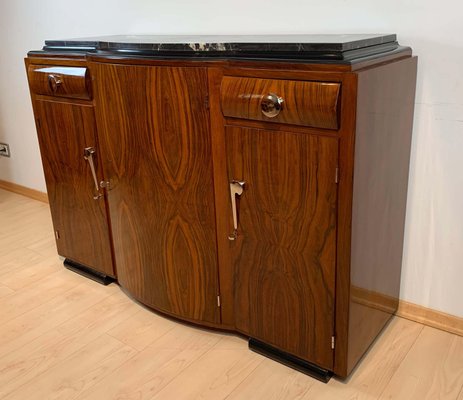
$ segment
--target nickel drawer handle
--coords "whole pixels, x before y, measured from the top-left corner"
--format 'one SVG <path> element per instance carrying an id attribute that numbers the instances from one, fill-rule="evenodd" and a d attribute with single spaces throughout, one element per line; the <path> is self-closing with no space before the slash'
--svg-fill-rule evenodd
<path id="1" fill-rule="evenodd" d="M 60 77 L 56 75 L 52 74 L 49 74 L 48 77 L 48 82 L 51 89 L 53 93 L 56 93 L 58 89 L 62 84 L 62 81 Z"/>
<path id="2" fill-rule="evenodd" d="M 236 200 L 236 196 L 241 196 L 244 190 L 245 181 L 232 180 L 230 183 L 230 189 L 232 209 L 233 219 L 233 225 L 234 229 L 232 233 L 227 238 L 232 241 L 237 238 L 238 230 L 238 217 Z"/>
<path id="3" fill-rule="evenodd" d="M 280 97 L 273 93 L 263 96 L 260 104 L 262 113 L 269 118 L 273 118 L 277 116 L 283 108 L 284 98 Z"/>
<path id="4" fill-rule="evenodd" d="M 96 151 L 93 147 L 88 147 L 84 149 L 84 159 L 89 162 L 89 164 L 93 178 L 95 186 L 95 194 L 93 195 L 93 199 L 96 200 L 103 196 L 100 192 L 94 164 L 93 157 Z"/>

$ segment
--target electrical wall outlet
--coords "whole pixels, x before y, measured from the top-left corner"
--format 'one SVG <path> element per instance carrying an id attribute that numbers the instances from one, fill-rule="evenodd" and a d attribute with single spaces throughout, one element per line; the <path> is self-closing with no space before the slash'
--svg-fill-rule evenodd
<path id="1" fill-rule="evenodd" d="M 4 143 L 0 143 L 0 156 L 9 157 L 10 157 L 10 152 L 9 145 Z"/>

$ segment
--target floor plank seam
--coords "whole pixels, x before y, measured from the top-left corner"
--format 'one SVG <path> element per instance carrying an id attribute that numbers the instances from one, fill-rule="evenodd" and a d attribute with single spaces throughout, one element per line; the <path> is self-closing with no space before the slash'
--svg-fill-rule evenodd
<path id="1" fill-rule="evenodd" d="M 160 336 L 155 339 L 147 345 L 141 350 L 137 350 L 139 351 L 142 351 L 151 346 L 157 341 L 164 337 L 166 335 L 176 327 L 174 326 Z M 136 314 L 136 313 L 134 314 L 125 320 L 116 325 L 114 328 L 121 324 L 125 321 L 131 317 Z M 117 337 L 112 334 L 108 332 L 107 333 L 108 335 L 115 338 L 119 340 Z M 112 327 L 111 329 L 113 329 Z"/>
<path id="2" fill-rule="evenodd" d="M 425 327 L 425 325 L 412 321 L 410 322 L 412 322 L 422 326 L 421 327 L 419 334 L 418 333 L 413 341 L 413 342 L 409 348 L 404 354 L 393 374 L 391 376 L 387 383 L 385 384 L 383 389 L 379 394 L 378 399 L 382 399 L 382 396 L 397 373 L 399 371 L 400 367 L 411 351 L 414 347 L 419 338 L 422 334 Z"/>
<path id="3" fill-rule="evenodd" d="M 405 316 L 396 314 L 395 317 L 405 319 L 405 320 L 413 322 L 417 324 L 423 325 L 423 326 L 439 330 L 440 331 L 455 335 L 461 337 L 463 337 L 460 333 L 453 331 L 448 330 L 443 327 L 436 325 L 429 324 L 421 321 L 419 321 L 410 317 Z"/>
<path id="4" fill-rule="evenodd" d="M 257 369 L 259 366 L 263 364 L 264 360 L 263 358 L 256 366 L 256 367 L 252 369 L 249 374 L 245 376 L 243 380 L 238 383 L 230 393 L 223 398 L 223 400 L 226 400 L 230 398 L 240 387 Z"/>
<path id="5" fill-rule="evenodd" d="M 32 311 L 38 308 L 62 295 L 62 293 L 58 293 L 43 303 L 38 303 L 34 307 L 33 305 L 28 309 L 18 314 L 14 315 L 15 316 L 4 321 L 0 320 L 2 324 L 8 323 L 22 316 L 27 313 Z M 31 284 L 16 290 L 9 288 L 14 291 L 1 299 L 0 300 L 0 304 L 6 300 L 11 296 L 17 296 L 23 289 L 28 288 L 30 289 L 34 284 L 43 280 L 50 279 L 51 275 L 59 274 L 60 271 L 57 271 L 52 274 L 39 279 Z M 2 285 L 5 286 L 7 285 Z"/>
<path id="6" fill-rule="evenodd" d="M 45 335 L 54 330 L 58 327 L 68 322 L 75 317 L 71 315 L 66 319 L 62 321 L 57 325 L 47 330 L 40 335 L 29 340 L 22 344 L 28 344 L 35 340 L 40 336 Z M 27 311 L 27 312 L 15 317 L 7 322 L 11 322 L 18 318 L 22 317 L 23 316 L 29 312 L 34 310 L 39 307 L 43 307 L 47 304 L 52 302 L 55 298 L 56 298 L 63 294 L 58 294 L 60 295 L 55 296 L 49 300 L 42 304 L 32 309 Z M 18 349 L 13 349 L 5 353 L 0 355 L 0 359 L 6 356 L 7 356 L 17 350 Z M 74 287 L 76 288 L 80 286 L 84 286 L 88 283 L 86 282 L 82 282 L 82 283 Z M 95 305 L 97 303 L 95 303 L 84 309 L 85 311 L 89 309 Z M 102 300 L 109 296 L 104 296 Z"/>
<path id="7" fill-rule="evenodd" d="M 46 369 L 35 376 L 33 376 L 28 380 L 22 384 L 15 388 L 10 392 L 6 393 L 6 396 L 3 396 L 6 398 L 14 393 L 14 392 L 19 391 L 26 385 L 34 381 L 40 381 L 41 377 L 46 376 L 50 369 L 55 367 L 60 364 L 64 363 L 81 352 L 83 348 L 100 339 L 106 334 L 102 333 L 103 334 L 99 335 L 92 340 L 86 343 L 83 343 L 81 347 L 80 347 L 74 352 L 70 354 L 62 359 L 51 365 Z M 86 389 L 89 389 L 94 386 L 94 385 L 105 377 L 103 376 L 95 382 Z M 121 345 L 126 346 L 121 342 L 119 341 Z M 110 355 L 106 356 L 110 358 Z M 135 356 L 138 352 L 133 355 Z"/>
<path id="8" fill-rule="evenodd" d="M 42 281 L 44 281 L 51 278 L 52 275 L 57 274 L 61 271 L 58 270 L 54 272 L 45 276 L 40 277 L 36 280 L 25 285 L 16 290 L 16 289 L 10 287 L 6 284 L 4 283 L 0 283 L 4 286 L 7 287 L 12 290 L 16 292 L 18 292 L 24 289 L 26 289 Z M 33 309 L 30 309 L 26 311 L 29 311 Z"/>
<path id="9" fill-rule="evenodd" d="M 113 370 L 110 374 L 101 376 L 99 379 L 95 379 L 91 385 L 86 388 L 84 392 L 91 390 L 94 386 L 95 388 L 96 384 L 102 381 L 106 378 L 106 376 L 110 375 L 120 368 L 126 363 L 130 360 L 135 357 L 139 354 L 139 351 L 135 349 L 131 346 L 127 345 L 116 338 L 115 339 L 116 341 L 120 343 L 121 346 L 126 347 L 127 347 L 133 350 L 134 352 L 133 356 L 130 357 L 119 365 L 116 369 Z M 107 358 L 111 358 L 112 354 L 108 354 L 103 360 Z M 105 333 L 100 336 L 104 336 L 108 334 Z M 98 340 L 98 337 L 97 339 L 94 340 Z"/>
<path id="10" fill-rule="evenodd" d="M 168 383 L 153 396 L 146 400 L 155 400 L 159 393 L 178 377 L 186 370 L 191 367 L 195 365 L 194 364 L 199 362 L 211 352 L 214 351 L 214 350 L 217 345 L 222 339 L 219 339 L 215 344 L 205 351 L 197 358 L 192 362 L 180 371 L 179 370 L 178 374 L 170 379 Z M 243 378 L 234 388 L 234 389 L 242 383 L 255 369 L 255 367 L 250 373 Z M 224 397 L 216 400 L 225 400 L 228 396 L 227 394 L 227 397 Z M 231 349 L 223 349 L 225 350 L 234 351 Z M 258 365 L 260 365 L 261 361 Z M 238 350 L 241 351 L 243 350 Z"/>
<path id="11" fill-rule="evenodd" d="M 463 398 L 463 383 L 460 391 L 458 395 L 457 396 L 456 400 L 462 400 Z"/>
<path id="12" fill-rule="evenodd" d="M 161 391 L 169 385 L 173 381 L 179 376 L 192 365 L 199 360 L 207 353 L 213 348 L 211 347 L 212 348 L 208 349 L 203 353 L 196 359 L 189 364 L 187 365 L 179 371 L 176 375 L 171 377 L 171 379 L 167 380 L 165 385 L 158 390 L 153 396 L 146 400 L 152 400 L 156 398 Z M 171 361 L 173 360 L 171 358 L 166 364 Z"/>

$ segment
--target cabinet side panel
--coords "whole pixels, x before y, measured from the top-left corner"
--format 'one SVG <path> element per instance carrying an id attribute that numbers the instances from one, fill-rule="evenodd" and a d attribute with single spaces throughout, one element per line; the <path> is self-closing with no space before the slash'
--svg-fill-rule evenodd
<path id="1" fill-rule="evenodd" d="M 357 122 L 356 128 L 352 217 L 351 283 L 349 313 L 348 353 L 348 372 L 350 372 L 390 318 L 397 308 L 399 295 L 404 233 L 414 101 L 415 92 L 417 59 L 414 57 L 358 73 Z"/>

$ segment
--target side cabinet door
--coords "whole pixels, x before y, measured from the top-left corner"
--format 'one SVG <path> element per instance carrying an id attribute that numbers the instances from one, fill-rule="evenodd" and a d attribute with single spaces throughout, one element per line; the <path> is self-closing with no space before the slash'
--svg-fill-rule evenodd
<path id="1" fill-rule="evenodd" d="M 244 182 L 243 193 L 236 198 L 238 229 L 236 239 L 230 242 L 230 253 L 233 259 L 236 321 L 236 326 L 239 331 L 289 353 L 329 369 L 333 367 L 333 354 L 331 343 L 334 327 L 335 262 L 337 185 L 335 181 L 338 149 L 337 138 L 277 131 L 269 131 L 226 126 L 226 138 L 229 179 Z"/>
<path id="2" fill-rule="evenodd" d="M 207 72 L 205 68 L 184 68 L 116 65 L 93 63 L 92 68 L 104 171 L 110 185 L 108 195 L 116 261 L 119 282 L 138 300 L 159 310 L 191 320 L 215 323 L 221 322 L 217 303 L 218 287 L 215 218 L 212 173 L 211 143 L 207 105 Z"/>
<path id="3" fill-rule="evenodd" d="M 96 193 L 95 182 L 89 164 L 84 158 L 84 148 L 93 147 L 96 152 L 93 159 L 97 175 L 101 177 L 97 152 L 96 127 L 93 107 L 52 101 L 36 100 L 34 105 L 38 128 L 38 135 L 47 187 L 48 195 L 57 244 L 58 253 L 63 256 L 92 268 L 107 275 L 114 276 L 108 222 L 104 197 L 93 199 Z"/>

